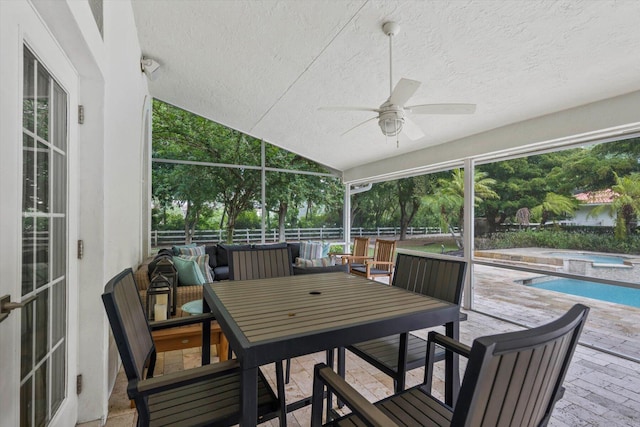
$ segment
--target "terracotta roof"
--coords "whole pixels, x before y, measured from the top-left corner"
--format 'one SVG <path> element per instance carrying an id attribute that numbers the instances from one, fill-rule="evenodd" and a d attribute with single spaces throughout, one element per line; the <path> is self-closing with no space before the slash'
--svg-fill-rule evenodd
<path id="1" fill-rule="evenodd" d="M 605 204 L 612 203 L 618 195 L 617 193 L 610 189 L 606 189 L 604 190 L 594 191 L 590 191 L 574 195 L 575 198 L 583 204 Z"/>

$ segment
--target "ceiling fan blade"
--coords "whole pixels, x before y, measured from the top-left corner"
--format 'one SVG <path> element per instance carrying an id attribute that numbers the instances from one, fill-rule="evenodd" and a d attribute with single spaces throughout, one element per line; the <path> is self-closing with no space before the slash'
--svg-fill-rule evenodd
<path id="1" fill-rule="evenodd" d="M 331 111 L 361 111 L 380 112 L 380 110 L 375 108 L 366 107 L 344 106 L 329 106 L 325 107 L 319 107 L 318 110 Z"/>
<path id="2" fill-rule="evenodd" d="M 348 133 L 365 124 L 373 120 L 378 119 L 377 115 L 376 117 L 371 118 L 366 120 L 365 121 L 360 123 L 344 132 L 340 135 L 341 137 Z"/>
<path id="3" fill-rule="evenodd" d="M 409 139 L 414 140 L 414 141 L 420 139 L 425 136 L 424 132 L 422 130 L 416 123 L 405 116 L 404 121 L 403 131 Z"/>
<path id="4" fill-rule="evenodd" d="M 393 90 L 389 99 L 389 102 L 394 105 L 403 106 L 410 99 L 420 86 L 421 82 L 409 79 L 401 78 Z"/>
<path id="5" fill-rule="evenodd" d="M 425 104 L 405 107 L 405 110 L 415 114 L 473 114 L 476 110 L 476 104 L 451 103 L 447 103 L 445 104 Z"/>

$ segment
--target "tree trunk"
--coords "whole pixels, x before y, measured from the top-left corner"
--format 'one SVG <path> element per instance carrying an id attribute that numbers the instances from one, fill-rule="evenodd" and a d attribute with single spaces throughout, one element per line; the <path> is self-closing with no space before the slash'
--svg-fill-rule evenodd
<path id="1" fill-rule="evenodd" d="M 187 208 L 185 215 L 184 225 L 185 239 L 185 244 L 190 244 L 192 239 L 191 226 L 189 219 L 190 217 L 191 210 L 192 204 L 188 201 L 186 202 Z"/>
<path id="2" fill-rule="evenodd" d="M 279 206 L 278 215 L 278 227 L 279 241 L 282 242 L 286 241 L 285 231 L 286 217 L 287 212 L 288 208 L 288 204 L 282 201 Z"/>

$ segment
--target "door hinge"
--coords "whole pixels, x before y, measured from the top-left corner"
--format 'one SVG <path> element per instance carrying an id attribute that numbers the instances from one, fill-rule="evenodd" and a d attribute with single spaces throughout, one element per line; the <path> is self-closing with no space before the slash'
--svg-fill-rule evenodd
<path id="1" fill-rule="evenodd" d="M 82 259 L 84 254 L 84 245 L 83 240 L 78 240 L 77 243 L 77 259 Z"/>
<path id="2" fill-rule="evenodd" d="M 78 374 L 80 375 L 77 375 L 76 384 L 76 389 L 77 395 L 80 395 L 82 391 L 82 374 Z"/>
<path id="3" fill-rule="evenodd" d="M 84 106 L 82 105 L 78 105 L 78 122 L 79 124 L 83 124 L 84 122 Z"/>

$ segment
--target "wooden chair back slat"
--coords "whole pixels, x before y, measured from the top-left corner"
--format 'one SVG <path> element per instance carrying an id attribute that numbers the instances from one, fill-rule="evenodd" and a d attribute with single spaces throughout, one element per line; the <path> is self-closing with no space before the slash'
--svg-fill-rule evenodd
<path id="1" fill-rule="evenodd" d="M 358 256 L 360 257 L 369 255 L 369 237 L 355 237 L 354 240 L 352 254 L 354 256 Z"/>
<path id="2" fill-rule="evenodd" d="M 578 304 L 557 320 L 541 327 L 528 330 L 479 338 L 474 341 L 459 397 L 456 406 L 459 410 L 454 411 L 452 425 L 531 426 L 543 426 L 547 423 L 560 392 L 564 378 L 590 308 Z"/>
<path id="3" fill-rule="evenodd" d="M 433 348 L 437 343 L 469 357 L 461 390 L 453 409 L 441 402 L 431 394 L 430 384 L 424 383 L 388 397 L 372 405 L 331 368 L 324 364 L 317 364 L 314 371 L 311 427 L 320 426 L 322 419 L 322 404 L 325 386 L 350 408 L 351 413 L 332 421 L 326 425 L 355 426 L 367 425 L 386 426 L 428 425 L 433 426 L 523 427 L 543 427 L 548 424 L 554 407 L 563 390 L 562 384 L 589 312 L 589 308 L 577 303 L 560 318 L 545 325 L 531 329 L 477 338 L 469 351 L 466 346 L 450 342 L 432 330 L 429 334 L 430 355 L 433 355 Z"/>
<path id="4" fill-rule="evenodd" d="M 393 268 L 393 264 L 376 264 L 377 261 L 385 263 L 393 262 L 395 251 L 396 245 L 396 241 L 377 239 L 375 242 L 374 251 L 373 264 L 377 269 L 384 270 L 391 272 Z"/>
<path id="5" fill-rule="evenodd" d="M 120 273 L 108 282 L 102 297 L 106 312 L 111 325 L 115 340 L 120 352 L 125 372 L 129 380 L 134 379 L 141 380 L 144 376 L 144 369 L 151 357 L 155 363 L 155 347 L 148 322 L 144 312 L 133 274 L 133 271 L 129 268 Z"/>
<path id="6" fill-rule="evenodd" d="M 289 247 L 284 248 L 266 248 L 239 250 L 235 250 L 230 253 L 229 276 L 230 280 L 248 280 L 290 276 L 293 275 L 293 271 L 291 259 L 291 251 Z"/>
<path id="7" fill-rule="evenodd" d="M 418 293 L 440 299 L 458 305 L 460 304 L 462 290 L 467 264 L 464 260 L 448 260 L 400 253 L 396 258 L 396 265 L 392 285 Z"/>

